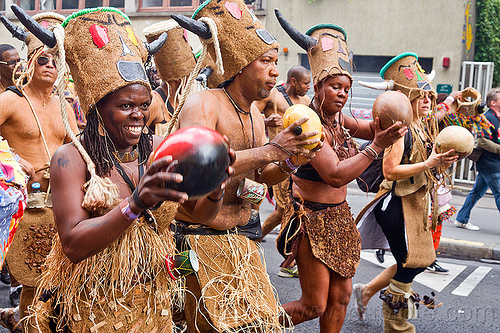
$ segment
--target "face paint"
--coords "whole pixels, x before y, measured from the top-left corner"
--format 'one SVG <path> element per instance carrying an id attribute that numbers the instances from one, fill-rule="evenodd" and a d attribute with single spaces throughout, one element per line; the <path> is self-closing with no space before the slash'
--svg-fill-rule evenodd
<path id="1" fill-rule="evenodd" d="M 183 36 L 186 42 L 188 42 L 188 37 L 187 30 L 183 28 Z"/>
<path id="2" fill-rule="evenodd" d="M 237 3 L 231 2 L 226 2 L 225 5 L 226 8 L 233 17 L 239 20 L 242 16 L 242 11 L 239 7 Z"/>
<path id="3" fill-rule="evenodd" d="M 122 44 L 122 48 L 123 52 L 122 52 L 121 56 L 126 56 L 124 55 L 129 54 L 133 56 L 133 54 L 130 49 L 126 44 L 122 36 L 119 36 L 120 40 Z"/>
<path id="4" fill-rule="evenodd" d="M 338 50 L 337 52 L 342 54 L 347 55 L 343 49 L 341 43 L 340 39 L 339 41 L 338 39 Z"/>
<path id="5" fill-rule="evenodd" d="M 43 21 L 39 23 L 45 28 L 49 28 L 50 24 L 48 21 Z"/>
<path id="6" fill-rule="evenodd" d="M 325 52 L 332 49 L 333 47 L 333 41 L 332 39 L 327 37 L 323 37 L 321 40 L 321 45 L 323 52 Z"/>
<path id="7" fill-rule="evenodd" d="M 341 68 L 347 71 L 352 75 L 353 73 L 352 66 L 351 62 L 348 62 L 341 58 L 339 58 L 339 64 Z"/>
<path id="8" fill-rule="evenodd" d="M 137 40 L 133 31 L 130 27 L 126 27 L 126 32 L 127 30 L 129 40 L 136 46 L 138 46 L 138 44 Z"/>
<path id="9" fill-rule="evenodd" d="M 95 24 L 94 24 L 89 27 L 89 30 L 92 37 L 94 44 L 99 48 L 101 48 L 105 46 L 110 41 L 108 36 L 107 33 L 108 29 L 105 27 L 100 26 Z"/>
<path id="10" fill-rule="evenodd" d="M 418 71 L 415 71 L 415 72 L 417 75 L 417 80 L 419 81 L 423 81 L 423 79 L 420 75 Z"/>
<path id="11" fill-rule="evenodd" d="M 416 64 L 419 71 L 423 73 L 425 73 L 425 72 L 422 68 L 418 62 Z"/>

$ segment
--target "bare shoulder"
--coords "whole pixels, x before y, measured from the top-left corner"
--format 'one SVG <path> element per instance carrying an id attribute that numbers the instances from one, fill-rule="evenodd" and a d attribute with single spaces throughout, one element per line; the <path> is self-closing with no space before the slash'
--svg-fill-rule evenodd
<path id="1" fill-rule="evenodd" d="M 81 170 L 86 170 L 86 164 L 81 155 L 73 143 L 69 143 L 61 146 L 57 149 L 53 156 L 51 160 L 51 169 L 52 171 L 56 170 L 62 173 L 70 173 L 73 175 L 78 175 Z"/>
<path id="2" fill-rule="evenodd" d="M 180 113 L 179 120 L 179 128 L 196 125 L 207 126 L 214 129 L 217 122 L 219 112 L 221 111 L 221 107 L 222 97 L 224 94 L 221 89 L 211 89 L 193 93 L 195 94 L 190 95 Z"/>
<path id="3" fill-rule="evenodd" d="M 11 116 L 19 114 L 25 107 L 25 103 L 24 99 L 19 96 L 15 93 L 11 91 L 4 91 L 0 96 L 0 124 L 2 124 L 10 118 Z"/>

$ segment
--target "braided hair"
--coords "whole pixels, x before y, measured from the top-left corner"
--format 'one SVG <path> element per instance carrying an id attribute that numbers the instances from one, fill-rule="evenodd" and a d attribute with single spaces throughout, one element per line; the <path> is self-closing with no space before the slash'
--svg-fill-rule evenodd
<path id="1" fill-rule="evenodd" d="M 116 150 L 114 144 L 105 130 L 104 131 L 104 135 L 98 131 L 100 126 L 104 128 L 99 112 L 95 105 L 87 115 L 87 124 L 83 131 L 83 144 L 96 167 L 96 174 L 102 177 L 107 176 L 109 177 L 114 166 L 113 161 L 114 157 L 112 153 Z M 142 132 L 138 143 L 139 157 L 139 164 L 146 162 L 153 149 L 153 137 L 151 132 L 146 133 Z"/>

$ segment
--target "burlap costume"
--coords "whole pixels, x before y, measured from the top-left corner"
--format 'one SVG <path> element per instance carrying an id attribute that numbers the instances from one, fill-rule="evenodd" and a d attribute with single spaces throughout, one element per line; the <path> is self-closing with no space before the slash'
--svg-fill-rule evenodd
<path id="1" fill-rule="evenodd" d="M 45 256 L 50 252 L 52 236 L 56 233 L 54 221 L 51 209 L 52 205 L 50 201 L 44 202 L 47 193 L 38 193 L 37 196 L 43 200 L 33 205 L 33 199 L 34 193 L 29 195 L 27 208 L 25 212 L 25 217 L 20 223 L 7 256 L 10 273 L 21 283 L 26 286 L 37 286 Z M 49 27 L 56 24 L 60 24 L 64 21 L 65 17 L 59 14 L 50 12 L 35 14 L 32 18 L 44 27 Z M 27 55 L 29 59 L 39 53 L 44 44 L 31 33 L 27 33 L 25 41 L 27 48 Z M 50 155 L 46 158 L 50 162 Z"/>
<path id="2" fill-rule="evenodd" d="M 169 226 L 176 211 L 177 203 L 166 202 L 155 212 L 157 219 L 154 223 L 141 216 L 107 248 L 75 265 L 64 254 L 60 240 L 56 237 L 37 291 L 37 301 L 32 310 L 40 330 L 49 332 L 49 319 L 57 323 L 59 329 L 66 328 L 74 332 L 113 332 L 117 330 L 141 332 L 172 332 L 171 314 L 173 282 L 169 277 L 165 263 L 165 255 L 175 253 L 175 247 Z M 45 32 L 46 43 L 53 43 L 58 49 L 54 56 L 59 75 L 57 87 L 59 96 L 64 96 L 64 87 L 60 86 L 65 70 L 65 60 L 67 60 L 84 113 L 97 112 L 94 106 L 103 97 L 116 90 L 135 83 L 143 84 L 150 92 L 150 87 L 142 64 L 148 54 L 147 47 L 151 53 L 162 44 L 144 45 L 137 38 L 126 15 L 114 8 L 84 9 L 73 14 L 54 30 L 53 40 L 49 32 Z M 91 178 L 83 187 L 85 194 L 82 206 L 93 216 L 104 215 L 119 202 L 118 188 L 108 178 L 104 179 L 97 175 L 95 165 L 78 139 L 73 135 L 72 140 L 87 165 Z M 38 29 L 19 8 L 16 13 L 34 34 Z M 72 130 L 65 124 L 69 136 Z M 66 109 L 62 108 L 63 120 Z M 64 45 L 60 44 L 64 34 Z"/>
<path id="3" fill-rule="evenodd" d="M 188 76 L 192 71 L 196 65 L 196 61 L 191 47 L 187 39 L 187 34 L 184 28 L 180 27 L 177 22 L 172 19 L 165 21 L 159 22 L 143 29 L 143 32 L 148 42 L 154 42 L 163 32 L 167 32 L 168 36 L 168 40 L 160 50 L 154 56 L 154 61 L 160 77 L 163 81 L 167 82 L 172 80 L 176 81 Z"/>
<path id="4" fill-rule="evenodd" d="M 205 2 L 193 13 L 192 18 L 196 20 L 202 17 L 213 19 L 217 27 L 220 50 L 223 61 L 224 73 L 221 78 L 224 81 L 228 80 L 235 76 L 238 72 L 263 54 L 271 49 L 278 49 L 279 45 L 274 37 L 266 30 L 262 24 L 248 8 L 244 2 L 240 0 L 226 1 L 228 0 L 210 0 Z M 216 60 L 217 58 L 213 42 L 208 47 L 208 51 L 212 59 Z M 211 81 L 216 77 L 210 76 L 208 82 L 210 87 L 216 87 L 219 83 Z"/>
<path id="5" fill-rule="evenodd" d="M 176 211 L 177 203 L 165 202 L 158 210 L 153 212 L 156 218 L 156 231 L 142 218 L 135 221 L 122 235 L 103 251 L 74 265 L 64 254 L 58 235 L 55 237 L 52 249 L 47 259 L 37 292 L 37 302 L 34 306 L 36 318 L 41 332 L 52 332 L 49 328 L 49 320 L 55 321 L 59 328 L 68 327 L 71 332 L 93 332 L 97 327 L 99 332 L 131 331 L 136 332 L 172 332 L 171 309 L 175 284 L 166 271 L 165 259 L 166 255 L 176 253 L 170 226 Z"/>
<path id="6" fill-rule="evenodd" d="M 193 302 L 188 295 L 185 313 L 188 321 L 188 331 L 195 331 L 198 327 L 202 332 L 213 331 L 279 331 L 283 328 L 280 323 L 280 315 L 284 313 L 277 300 L 255 243 L 242 235 L 238 235 L 237 231 L 225 232 L 215 231 L 211 234 L 207 234 L 206 228 L 200 228 L 205 230 L 202 235 L 185 232 L 187 244 L 199 254 L 200 269 L 195 278 L 188 278 L 188 289 L 196 298 Z M 209 87 L 214 87 L 234 77 L 240 71 L 267 51 L 278 48 L 276 41 L 249 10 L 242 0 L 229 1 L 223 0 L 205 1 L 194 13 L 192 18 L 196 20 L 213 20 L 217 28 L 217 36 L 212 35 L 213 41 L 202 40 L 205 46 L 208 42 L 208 52 L 214 61 L 222 60 L 224 71 L 217 76 L 211 75 L 208 80 Z M 171 16 L 187 29 L 192 30 L 191 26 L 182 18 Z M 221 60 L 217 55 L 214 39 L 219 43 Z"/>

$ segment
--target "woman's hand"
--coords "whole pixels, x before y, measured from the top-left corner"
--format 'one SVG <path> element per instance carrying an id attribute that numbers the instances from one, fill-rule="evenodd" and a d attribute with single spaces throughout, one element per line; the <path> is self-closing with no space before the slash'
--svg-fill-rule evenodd
<path id="1" fill-rule="evenodd" d="M 375 134 L 373 142 L 376 146 L 380 147 L 382 150 L 388 147 L 394 143 L 406 134 L 408 130 L 408 127 L 403 125 L 401 122 L 397 121 L 391 126 L 385 130 L 382 130 L 380 126 L 380 120 L 378 117 L 374 119 L 375 129 Z"/>
<path id="2" fill-rule="evenodd" d="M 301 134 L 296 134 L 294 130 L 297 127 L 305 123 L 310 118 L 306 117 L 302 117 L 293 123 L 285 129 L 277 134 L 271 142 L 281 147 L 281 149 L 276 148 L 277 160 L 284 160 L 296 154 L 300 154 L 310 159 L 314 158 L 315 152 L 305 148 L 304 145 L 309 145 L 317 143 L 320 143 L 320 138 L 309 138 L 318 134 L 319 130 L 315 130 L 299 133 Z"/>
<path id="3" fill-rule="evenodd" d="M 454 150 L 452 149 L 444 153 L 437 153 L 434 146 L 431 154 L 428 159 L 424 162 L 424 163 L 427 169 L 442 166 L 446 169 L 453 163 L 458 160 L 459 155 L 454 155 Z"/>
<path id="4" fill-rule="evenodd" d="M 143 211 L 141 204 L 146 207 L 152 207 L 159 203 L 168 200 L 183 203 L 188 199 L 188 195 L 183 192 L 179 192 L 169 188 L 169 184 L 176 183 L 180 183 L 184 180 L 181 174 L 169 172 L 169 169 L 175 165 L 172 156 L 166 156 L 153 162 L 149 167 L 137 186 L 134 192 L 137 191 L 140 203 L 135 200 L 130 200 L 130 207 L 133 212 L 136 213 Z"/>

